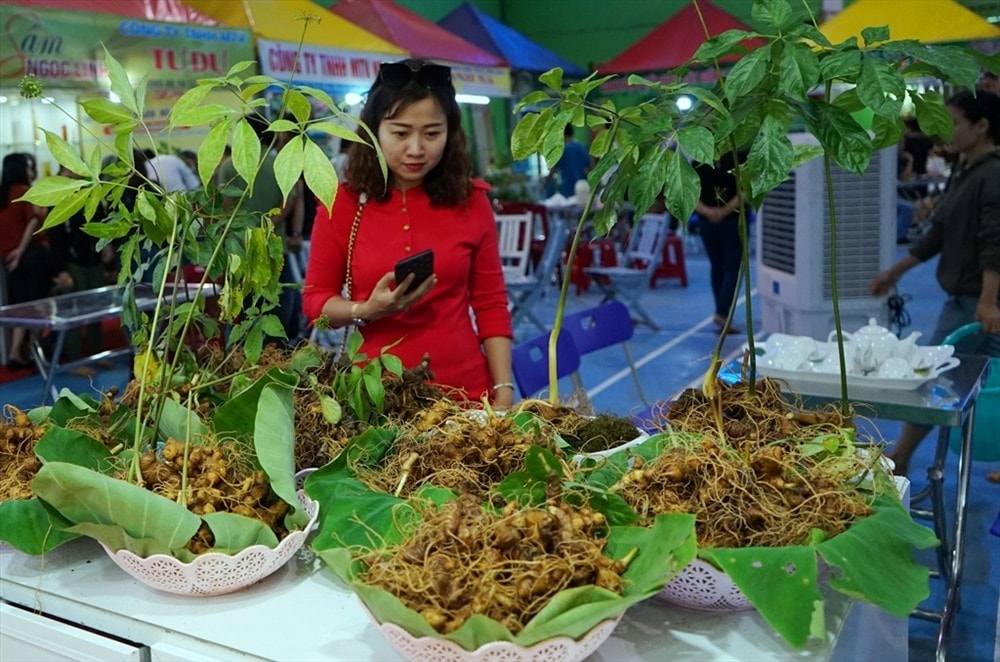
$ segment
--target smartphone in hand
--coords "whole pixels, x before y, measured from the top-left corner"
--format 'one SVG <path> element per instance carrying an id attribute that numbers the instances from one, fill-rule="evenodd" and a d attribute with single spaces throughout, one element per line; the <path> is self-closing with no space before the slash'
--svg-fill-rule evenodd
<path id="1" fill-rule="evenodd" d="M 405 279 L 411 273 L 415 275 L 414 279 L 403 293 L 407 295 L 418 287 L 429 277 L 433 274 L 434 266 L 434 255 L 433 250 L 428 249 L 397 261 L 395 268 L 395 281 L 398 287 Z"/>

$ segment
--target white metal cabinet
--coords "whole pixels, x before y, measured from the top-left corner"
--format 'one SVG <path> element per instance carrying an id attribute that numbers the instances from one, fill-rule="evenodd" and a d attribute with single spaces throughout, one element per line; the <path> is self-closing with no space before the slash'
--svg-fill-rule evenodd
<path id="1" fill-rule="evenodd" d="M 65 660 L 102 662 L 111 661 L 124 661 L 147 662 L 149 658 L 149 649 L 95 633 L 8 603 L 0 603 L 0 651 L 4 660 Z"/>

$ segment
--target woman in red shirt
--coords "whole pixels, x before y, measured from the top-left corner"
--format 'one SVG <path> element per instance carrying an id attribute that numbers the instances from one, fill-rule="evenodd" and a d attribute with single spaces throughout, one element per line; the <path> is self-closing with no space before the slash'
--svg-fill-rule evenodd
<path id="1" fill-rule="evenodd" d="M 325 315 L 332 327 L 357 323 L 365 340 L 361 352 L 375 357 L 384 349 L 400 358 L 406 367 L 413 367 L 427 354 L 436 383 L 459 389 L 458 396 L 477 400 L 486 394 L 500 407 L 513 404 L 511 357 L 512 330 L 497 243 L 496 222 L 487 195 L 487 184 L 471 179 L 471 163 L 448 67 L 414 60 L 383 64 L 359 118 L 374 131 L 387 162 L 389 175 L 387 183 L 365 133 L 358 132 L 362 142 L 352 145 L 345 173 L 348 184 L 342 182 L 330 215 L 321 206 L 315 222 L 303 296 L 304 311 L 309 320 Z M 434 250 L 434 273 L 407 294 L 413 275 L 396 284 L 394 263 L 426 249 Z"/>
<path id="2" fill-rule="evenodd" d="M 15 201 L 25 194 L 36 176 L 36 164 L 32 155 L 25 153 L 13 153 L 4 157 L 0 179 L 0 253 L 5 271 L 6 289 L 5 303 L 11 304 L 31 301 L 47 296 L 52 285 L 47 249 L 35 232 L 40 226 L 46 211 L 30 203 Z M 7 366 L 16 369 L 29 367 L 27 335 L 25 328 L 15 327 L 12 332 Z"/>

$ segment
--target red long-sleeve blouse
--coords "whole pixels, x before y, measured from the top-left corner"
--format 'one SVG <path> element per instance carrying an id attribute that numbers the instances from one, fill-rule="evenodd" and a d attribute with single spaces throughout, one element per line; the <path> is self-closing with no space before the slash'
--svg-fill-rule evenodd
<path id="1" fill-rule="evenodd" d="M 425 297 L 406 311 L 372 322 L 360 329 L 365 341 L 361 351 L 372 358 L 384 349 L 400 358 L 405 368 L 415 366 L 428 353 L 436 383 L 463 389 L 467 397 L 477 399 L 490 392 L 492 381 L 481 341 L 491 337 L 513 337 L 498 249 L 496 223 L 487 195 L 488 184 L 477 181 L 466 204 L 450 207 L 434 207 L 422 187 L 392 191 L 387 202 L 369 201 L 363 210 L 355 242 L 352 263 L 352 301 L 367 301 L 380 277 L 391 271 L 398 260 L 429 248 L 434 250 L 434 271 L 439 281 Z M 341 295 L 345 280 L 345 265 L 350 231 L 358 206 L 358 193 L 341 184 L 331 214 L 320 204 L 313 229 L 303 296 L 304 313 L 311 320 L 317 319 L 329 298 Z"/>

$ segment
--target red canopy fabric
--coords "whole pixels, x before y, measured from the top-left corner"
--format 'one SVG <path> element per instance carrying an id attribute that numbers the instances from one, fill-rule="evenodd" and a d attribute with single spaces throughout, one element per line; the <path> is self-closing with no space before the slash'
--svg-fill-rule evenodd
<path id="1" fill-rule="evenodd" d="M 505 60 L 468 42 L 462 38 L 390 0 L 340 0 L 329 10 L 405 50 L 415 57 L 484 66 L 506 66 Z"/>
<path id="2" fill-rule="evenodd" d="M 706 39 L 705 32 L 694 5 L 690 4 L 662 23 L 641 39 L 609 61 L 598 67 L 601 73 L 628 73 L 660 71 L 676 67 L 686 63 Z M 710 36 L 714 37 L 730 29 L 753 31 L 748 26 L 710 2 L 702 0 L 699 4 Z M 752 39 L 743 43 L 750 49 L 765 44 L 764 39 Z M 721 61 L 734 61 L 737 56 L 729 56 Z"/>
<path id="3" fill-rule="evenodd" d="M 89 0 L 85 2 L 81 0 L 5 0 L 5 3 L 49 9 L 108 14 L 162 22 L 210 25 L 218 25 L 217 21 L 183 4 L 182 0 Z"/>

